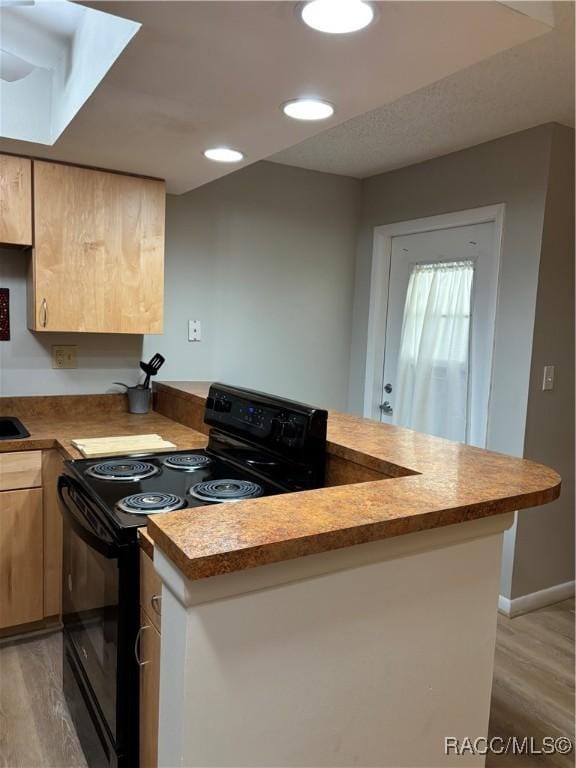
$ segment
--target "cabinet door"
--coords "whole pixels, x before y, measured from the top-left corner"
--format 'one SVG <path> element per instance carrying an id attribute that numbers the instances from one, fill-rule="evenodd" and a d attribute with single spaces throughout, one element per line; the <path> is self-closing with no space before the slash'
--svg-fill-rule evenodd
<path id="1" fill-rule="evenodd" d="M 159 709 L 160 657 L 160 645 L 161 637 L 145 612 L 141 610 L 141 623 L 138 659 L 140 666 L 140 768 L 156 768 L 158 763 L 158 731 Z"/>
<path id="2" fill-rule="evenodd" d="M 0 155 L 0 243 L 4 244 L 28 246 L 32 245 L 32 205 L 31 182 L 31 160 L 7 155 Z"/>
<path id="3" fill-rule="evenodd" d="M 41 331 L 72 331 L 149 334 L 163 332 L 163 293 L 165 190 L 163 182 L 51 163 L 34 161 L 34 206 L 35 246 L 32 262 L 32 285 L 31 328 Z"/>
<path id="4" fill-rule="evenodd" d="M 27 490 L 5 491 L 0 492 L 0 628 L 11 627 L 39 620 L 43 618 L 43 541 L 42 490 L 37 488 Z"/>

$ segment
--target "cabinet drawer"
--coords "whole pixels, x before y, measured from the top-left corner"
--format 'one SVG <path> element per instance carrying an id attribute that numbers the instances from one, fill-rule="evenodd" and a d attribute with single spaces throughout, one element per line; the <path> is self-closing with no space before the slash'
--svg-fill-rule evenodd
<path id="1" fill-rule="evenodd" d="M 161 595 L 162 585 L 161 580 L 155 571 L 152 559 L 142 550 L 140 550 L 140 602 L 141 608 L 145 611 L 158 631 L 161 631 Z"/>
<path id="2" fill-rule="evenodd" d="M 41 487 L 42 483 L 42 475 L 41 471 L 42 463 L 42 456 L 41 451 L 21 451 L 23 452 L 0 453 L 0 491 L 30 488 Z"/>

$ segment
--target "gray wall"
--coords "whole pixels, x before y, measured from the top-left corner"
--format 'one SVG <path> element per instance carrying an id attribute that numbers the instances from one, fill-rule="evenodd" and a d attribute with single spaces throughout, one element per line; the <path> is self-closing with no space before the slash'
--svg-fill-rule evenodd
<path id="1" fill-rule="evenodd" d="M 135 381 L 138 360 L 159 350 L 168 358 L 161 377 L 165 379 L 220 379 L 342 409 L 346 407 L 348 382 L 355 243 L 360 187 L 356 180 L 268 163 L 259 163 L 185 195 L 167 197 L 165 335 L 158 337 L 75 334 L 32 334 L 26 329 L 25 300 L 28 253 L 14 250 L 0 252 L 0 285 L 11 289 L 12 342 L 0 343 L 0 395 L 106 391 L 113 380 Z M 79 344 L 79 369 L 71 371 L 56 371 L 51 368 L 51 344 Z M 188 319 L 202 320 L 203 341 L 195 344 L 187 341 Z"/>
<path id="2" fill-rule="evenodd" d="M 254 165 L 181 196 L 169 198 L 167 214 L 167 269 L 166 334 L 157 342 L 145 341 L 150 352 L 158 348 L 171 362 L 162 378 L 215 378 L 345 410 L 348 382 L 355 240 L 361 182 L 352 179 L 263 162 Z M 187 320 L 201 319 L 205 341 L 193 344 L 187 341 Z"/>
<path id="3" fill-rule="evenodd" d="M 523 455 L 535 309 L 551 141 L 554 126 L 545 125 L 423 163 L 370 178 L 364 182 L 357 255 L 352 337 L 349 409 L 361 414 L 364 383 L 373 229 L 379 225 L 500 203 L 506 204 L 495 340 L 493 381 L 488 424 L 488 448 L 515 455 Z M 510 597 L 515 533 L 514 529 L 506 534 L 501 592 Z"/>
<path id="4" fill-rule="evenodd" d="M 574 131 L 558 125 L 553 128 L 551 161 L 549 174 L 537 298 L 525 442 L 525 457 L 553 466 L 563 478 L 561 498 L 552 504 L 524 512 L 518 516 L 511 594 L 513 598 L 574 579 L 574 480 L 575 462 L 574 439 L 574 400 L 575 390 L 574 365 Z M 555 363 L 556 373 L 554 391 L 542 391 L 543 366 Z"/>

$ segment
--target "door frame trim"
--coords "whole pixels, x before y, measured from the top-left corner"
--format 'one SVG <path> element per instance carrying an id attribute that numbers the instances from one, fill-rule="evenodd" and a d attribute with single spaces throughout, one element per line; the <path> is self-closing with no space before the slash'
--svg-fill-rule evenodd
<path id="1" fill-rule="evenodd" d="M 499 294 L 502 244 L 506 203 L 463 210 L 444 214 L 381 225 L 374 228 L 372 257 L 364 392 L 363 415 L 368 418 L 380 420 L 379 406 L 382 397 L 385 353 L 385 346 L 378 342 L 383 328 L 385 340 L 388 314 L 388 296 L 391 262 L 392 238 L 398 236 L 484 223 L 494 223 L 495 229 L 496 300 L 494 306 L 493 326 L 495 331 L 495 318 Z M 491 401 L 493 365 L 493 353 L 495 332 L 493 335 L 490 360 L 489 406 Z M 486 419 L 486 432 L 487 434 L 488 413 Z"/>

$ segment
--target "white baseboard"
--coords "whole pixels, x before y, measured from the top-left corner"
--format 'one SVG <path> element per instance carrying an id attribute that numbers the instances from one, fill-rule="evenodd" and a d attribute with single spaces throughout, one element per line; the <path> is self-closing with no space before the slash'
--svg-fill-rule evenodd
<path id="1" fill-rule="evenodd" d="M 575 593 L 575 581 L 570 581 L 512 599 L 507 598 L 502 595 L 499 596 L 498 610 L 502 613 L 511 618 L 573 597 Z"/>

